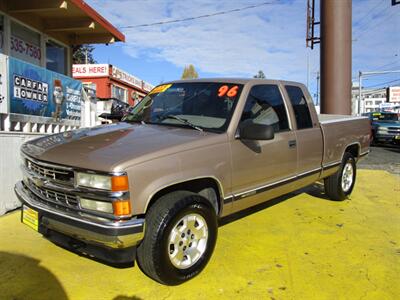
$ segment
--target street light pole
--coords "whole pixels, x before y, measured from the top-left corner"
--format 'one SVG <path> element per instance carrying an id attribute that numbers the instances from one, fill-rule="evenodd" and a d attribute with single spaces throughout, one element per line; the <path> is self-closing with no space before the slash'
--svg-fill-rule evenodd
<path id="1" fill-rule="evenodd" d="M 361 110 L 362 92 L 362 76 L 379 75 L 383 74 L 400 73 L 400 70 L 392 70 L 388 71 L 369 71 L 365 72 L 359 71 L 359 92 L 358 111 L 359 116 L 361 114 Z"/>
<path id="2" fill-rule="evenodd" d="M 358 115 L 361 115 L 361 109 L 362 93 L 362 74 L 363 74 L 360 70 L 359 73 L 359 92 L 358 107 L 357 111 Z"/>

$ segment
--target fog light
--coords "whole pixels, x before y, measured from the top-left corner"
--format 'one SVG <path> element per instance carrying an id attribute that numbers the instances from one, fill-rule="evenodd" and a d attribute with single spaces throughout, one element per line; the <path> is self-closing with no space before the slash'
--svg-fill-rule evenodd
<path id="1" fill-rule="evenodd" d="M 119 201 L 114 201 L 113 203 L 114 215 L 119 216 L 131 215 L 131 208 L 130 201 L 128 200 L 121 200 Z"/>
<path id="2" fill-rule="evenodd" d="M 90 210 L 99 211 L 107 213 L 113 213 L 113 206 L 111 202 L 107 202 L 92 200 L 90 199 L 80 198 L 80 204 L 82 208 Z"/>

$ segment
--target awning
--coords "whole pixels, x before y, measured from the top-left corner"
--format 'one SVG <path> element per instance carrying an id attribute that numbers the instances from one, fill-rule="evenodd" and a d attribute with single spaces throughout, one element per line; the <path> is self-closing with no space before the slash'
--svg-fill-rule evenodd
<path id="1" fill-rule="evenodd" d="M 58 0 L 15 0 L 11 1 L 0 1 L 1 6 L 6 13 L 18 20 L 29 25 L 46 34 L 69 45 L 91 44 L 102 43 L 112 43 L 118 41 L 125 42 L 125 36 L 109 22 L 86 3 L 82 0 L 68 0 L 64 1 Z"/>

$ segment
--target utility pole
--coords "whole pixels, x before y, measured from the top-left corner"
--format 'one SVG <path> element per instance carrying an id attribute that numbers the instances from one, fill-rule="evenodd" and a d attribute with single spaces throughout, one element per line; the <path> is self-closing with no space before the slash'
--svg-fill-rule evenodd
<path id="1" fill-rule="evenodd" d="M 351 75 L 352 65 L 352 4 L 351 0 L 322 0 L 320 4 L 321 28 L 320 26 L 321 36 L 320 38 L 321 42 L 320 64 L 321 70 L 321 113 L 351 115 L 351 89 L 352 79 Z"/>
<path id="2" fill-rule="evenodd" d="M 310 76 L 309 71 L 309 54 L 307 50 L 307 89 L 309 89 L 309 76 L 310 78 L 309 74 Z"/>
<path id="3" fill-rule="evenodd" d="M 320 21 L 315 21 L 315 0 L 307 0 L 307 23 L 306 46 L 312 49 L 315 44 L 320 44 L 320 64 L 321 94 L 320 99 L 321 113 L 339 114 L 343 114 L 347 115 L 351 114 L 351 93 L 352 83 L 351 79 L 352 61 L 351 53 L 352 49 L 352 4 L 351 0 L 320 0 Z M 320 25 L 320 37 L 315 37 L 315 25 Z"/>
<path id="4" fill-rule="evenodd" d="M 317 81 L 317 85 L 316 100 L 316 105 L 319 105 L 319 85 L 320 73 L 318 70 L 317 74 L 317 78 L 316 76 Z"/>

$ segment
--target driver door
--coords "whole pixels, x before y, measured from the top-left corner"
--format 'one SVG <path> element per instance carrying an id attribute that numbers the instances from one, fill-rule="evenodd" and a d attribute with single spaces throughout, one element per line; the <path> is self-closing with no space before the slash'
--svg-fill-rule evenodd
<path id="1" fill-rule="evenodd" d="M 255 141 L 243 140 L 238 137 L 231 143 L 232 177 L 232 191 L 234 196 L 233 205 L 233 211 L 237 211 L 254 205 L 274 197 L 280 193 L 291 184 L 291 179 L 296 175 L 297 161 L 296 135 L 290 128 L 288 115 L 286 106 L 279 88 L 277 84 L 265 84 L 263 85 L 255 85 L 251 89 L 241 116 L 240 123 L 245 121 L 250 120 L 254 123 L 269 125 L 274 128 L 275 136 L 272 140 Z"/>

